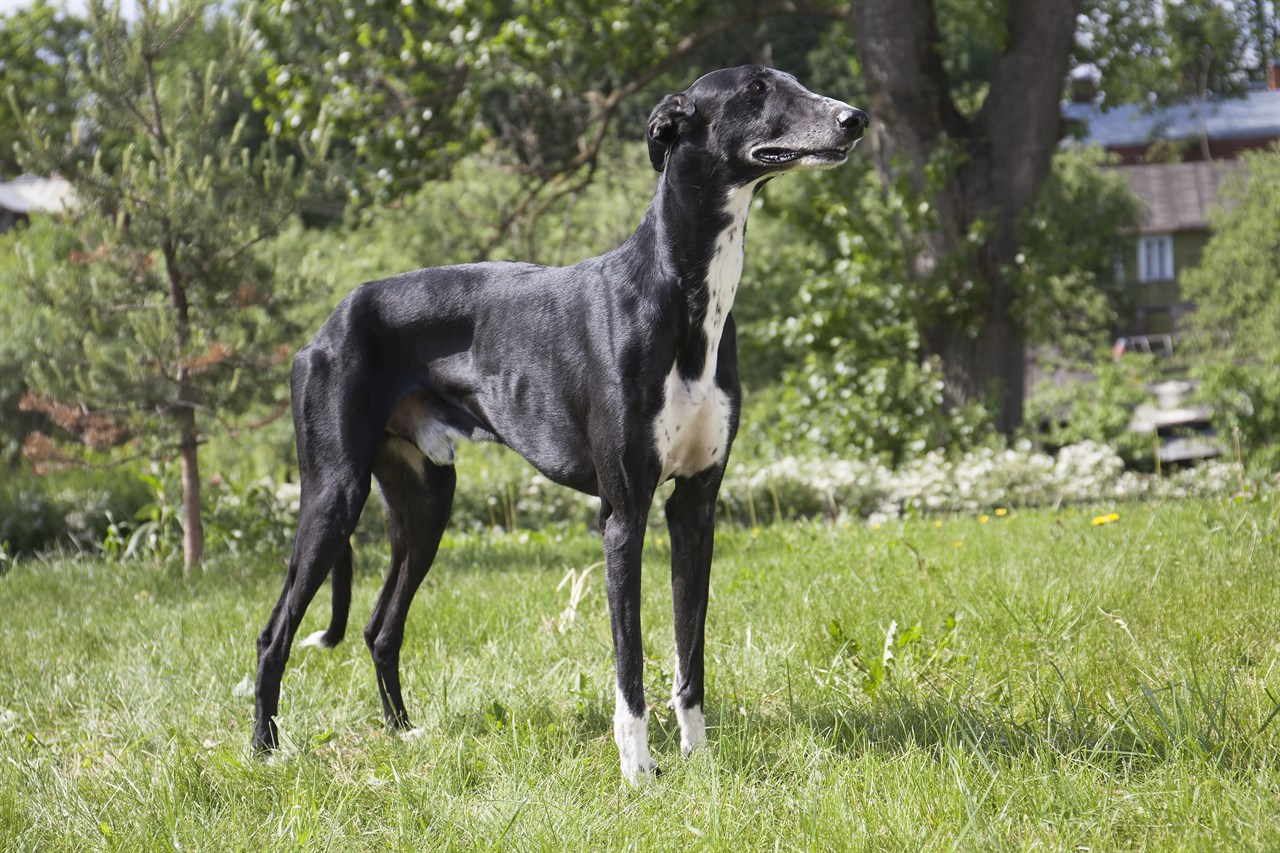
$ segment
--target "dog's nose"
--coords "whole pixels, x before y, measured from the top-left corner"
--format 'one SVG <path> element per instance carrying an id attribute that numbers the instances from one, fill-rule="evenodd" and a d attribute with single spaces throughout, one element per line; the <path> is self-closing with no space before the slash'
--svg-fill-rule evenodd
<path id="1" fill-rule="evenodd" d="M 869 124 L 869 116 L 861 110 L 853 108 L 844 108 L 837 115 L 837 122 L 842 129 L 849 131 L 855 131 L 860 132 L 865 130 Z"/>

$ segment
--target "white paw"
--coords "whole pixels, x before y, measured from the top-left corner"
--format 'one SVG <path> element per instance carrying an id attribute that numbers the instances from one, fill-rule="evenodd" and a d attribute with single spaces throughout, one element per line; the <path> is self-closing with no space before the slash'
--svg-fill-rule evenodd
<path id="1" fill-rule="evenodd" d="M 424 736 L 426 732 L 424 728 L 420 727 L 415 727 L 410 729 L 399 731 L 399 737 L 406 740 L 415 740 Z"/>
<path id="2" fill-rule="evenodd" d="M 326 630 L 320 630 L 309 635 L 299 643 L 299 648 L 317 647 L 325 649 L 329 649 L 333 647 L 326 641 Z"/>
<path id="3" fill-rule="evenodd" d="M 686 709 L 680 708 L 678 703 L 673 698 L 672 703 L 675 707 L 676 714 L 681 733 L 681 751 L 686 757 L 706 744 L 705 717 L 701 704 Z"/>
<path id="4" fill-rule="evenodd" d="M 649 752 L 647 741 L 647 732 L 648 710 L 640 717 L 633 716 L 619 697 L 614 716 L 614 737 L 619 751 L 621 771 L 624 778 L 633 786 L 643 785 L 659 775 L 659 768 Z"/>
<path id="5" fill-rule="evenodd" d="M 646 757 L 639 762 L 631 764 L 625 759 L 621 762 L 621 768 L 624 779 L 633 787 L 643 787 L 652 782 L 659 776 L 661 772 L 655 760 L 651 757 Z"/>

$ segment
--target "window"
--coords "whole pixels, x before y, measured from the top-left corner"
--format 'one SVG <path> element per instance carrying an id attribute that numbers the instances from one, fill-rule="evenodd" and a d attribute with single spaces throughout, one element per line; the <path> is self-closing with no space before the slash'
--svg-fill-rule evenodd
<path id="1" fill-rule="evenodd" d="M 1166 234 L 1140 237 L 1138 244 L 1138 278 L 1140 282 L 1163 281 L 1172 280 L 1174 276 L 1173 251 L 1173 236 Z"/>

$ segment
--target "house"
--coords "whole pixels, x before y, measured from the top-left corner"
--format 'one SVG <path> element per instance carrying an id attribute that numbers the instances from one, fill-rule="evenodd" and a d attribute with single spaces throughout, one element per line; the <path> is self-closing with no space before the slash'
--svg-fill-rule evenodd
<path id="1" fill-rule="evenodd" d="M 1203 100 L 1163 107 L 1124 105 L 1107 110 L 1092 97 L 1087 80 L 1076 79 L 1073 101 L 1064 106 L 1064 119 L 1080 143 L 1100 145 L 1121 159 L 1115 169 L 1126 178 L 1144 210 L 1127 255 L 1116 265 L 1133 289 L 1135 311 L 1120 332 L 1128 343 L 1140 349 L 1169 352 L 1178 332 L 1180 319 L 1195 307 L 1183 298 L 1178 283 L 1179 271 L 1197 265 L 1209 236 L 1209 212 L 1222 203 L 1220 190 L 1224 183 L 1242 171 L 1243 163 L 1236 159 L 1242 152 L 1265 149 L 1280 140 L 1280 64 L 1270 66 L 1268 84 L 1252 87 L 1239 98 Z"/>
<path id="2" fill-rule="evenodd" d="M 0 183 L 0 233 L 5 233 L 20 222 L 28 219 L 31 213 L 64 212 L 71 205 L 73 196 L 69 182 L 61 178 L 43 178 L 24 175 L 13 180 Z"/>

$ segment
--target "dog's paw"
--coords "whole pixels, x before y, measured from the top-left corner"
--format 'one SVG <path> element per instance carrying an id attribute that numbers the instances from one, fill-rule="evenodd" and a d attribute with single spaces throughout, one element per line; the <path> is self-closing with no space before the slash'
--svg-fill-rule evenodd
<path id="1" fill-rule="evenodd" d="M 614 736 L 619 752 L 621 771 L 624 779 L 633 786 L 643 785 L 659 774 L 659 768 L 649 752 L 647 733 L 648 711 L 638 717 L 632 716 L 621 704 L 614 714 Z"/>
<path id="2" fill-rule="evenodd" d="M 681 734 L 681 752 L 685 757 L 706 745 L 705 718 L 702 706 L 698 705 L 688 708 L 681 708 L 676 704 L 676 714 Z"/>
<path id="3" fill-rule="evenodd" d="M 317 647 L 324 649 L 330 649 L 333 647 L 326 639 L 327 630 L 320 630 L 309 635 L 298 644 L 299 648 Z"/>
<path id="4" fill-rule="evenodd" d="M 626 782 L 633 787 L 643 787 L 652 782 L 661 775 L 661 771 L 653 757 L 645 756 L 642 760 L 635 762 L 628 762 L 625 758 L 621 763 L 622 774 Z"/>
<path id="5" fill-rule="evenodd" d="M 426 734 L 426 730 L 421 727 L 414 727 L 409 729 L 395 730 L 401 739 L 408 740 L 418 740 Z"/>

